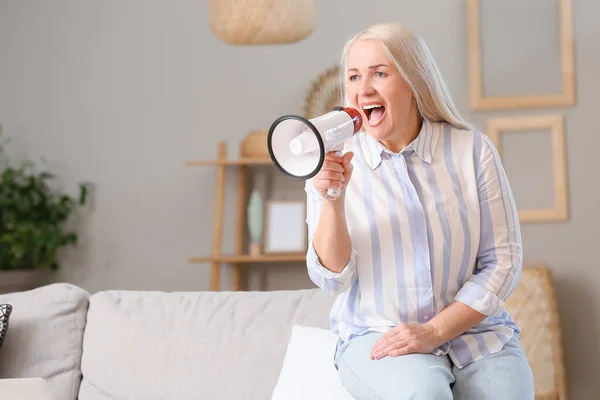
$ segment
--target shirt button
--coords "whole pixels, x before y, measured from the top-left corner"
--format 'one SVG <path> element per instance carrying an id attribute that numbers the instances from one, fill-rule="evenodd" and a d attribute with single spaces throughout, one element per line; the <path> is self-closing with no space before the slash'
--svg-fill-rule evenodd
<path id="1" fill-rule="evenodd" d="M 426 320 L 430 319 L 429 318 L 429 315 L 425 315 L 424 318 Z"/>

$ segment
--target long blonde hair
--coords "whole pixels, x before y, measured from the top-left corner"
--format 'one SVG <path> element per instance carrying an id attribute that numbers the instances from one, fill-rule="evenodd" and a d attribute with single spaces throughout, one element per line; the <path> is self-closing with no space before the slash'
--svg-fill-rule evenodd
<path id="1" fill-rule="evenodd" d="M 458 112 L 455 106 L 446 83 L 428 47 L 423 39 L 414 32 L 398 24 L 383 23 L 374 25 L 359 32 L 347 41 L 343 49 L 341 63 L 342 82 L 344 82 L 347 65 L 348 52 L 352 44 L 359 39 L 366 39 L 375 40 L 379 42 L 395 65 L 399 72 L 412 90 L 420 115 L 427 120 L 434 122 L 446 122 L 460 129 L 472 130 L 473 128 Z M 343 98 L 346 99 L 344 85 L 342 85 Z"/>

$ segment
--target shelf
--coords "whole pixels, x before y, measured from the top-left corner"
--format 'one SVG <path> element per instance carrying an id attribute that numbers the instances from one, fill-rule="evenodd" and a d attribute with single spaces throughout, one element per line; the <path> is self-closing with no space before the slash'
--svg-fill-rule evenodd
<path id="1" fill-rule="evenodd" d="M 270 263 L 305 262 L 307 253 L 303 252 L 268 254 L 242 254 L 247 220 L 246 211 L 247 203 L 247 181 L 250 168 L 246 166 L 264 166 L 273 167 L 274 163 L 267 151 L 267 142 L 266 131 L 251 131 L 242 142 L 238 155 L 231 159 L 227 159 L 227 145 L 225 141 L 220 141 L 216 158 L 209 160 L 196 159 L 184 161 L 185 166 L 216 166 L 216 182 L 214 203 L 215 207 L 214 215 L 212 255 L 205 257 L 188 257 L 188 263 L 207 264 L 211 265 L 210 289 L 216 291 L 221 289 L 221 264 L 233 264 L 233 278 L 231 290 L 235 291 L 243 290 L 242 279 L 244 269 L 242 264 L 259 263 Z M 235 248 L 230 255 L 221 255 L 224 232 L 225 206 L 226 176 L 230 171 L 231 166 L 236 166 L 237 190 Z"/>
<path id="2" fill-rule="evenodd" d="M 283 254 L 267 254 L 255 256 L 249 255 L 223 255 L 215 257 L 192 257 L 187 260 L 191 263 L 203 263 L 216 261 L 226 263 L 242 263 L 265 262 L 274 262 L 305 261 L 306 257 L 305 253 L 287 253 Z"/>
<path id="3" fill-rule="evenodd" d="M 273 163 L 269 157 L 262 157 L 250 158 L 245 158 L 234 159 L 212 160 L 190 160 L 185 162 L 185 166 L 195 166 L 218 165 L 224 165 L 228 166 L 235 165 L 268 165 Z"/>

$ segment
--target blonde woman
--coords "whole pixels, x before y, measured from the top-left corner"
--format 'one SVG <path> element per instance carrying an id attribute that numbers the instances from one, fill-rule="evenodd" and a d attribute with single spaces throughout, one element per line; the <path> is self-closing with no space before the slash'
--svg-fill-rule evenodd
<path id="1" fill-rule="evenodd" d="M 516 207 L 500 158 L 487 136 L 475 130 L 460 117 L 434 60 L 422 38 L 399 25 L 379 24 L 360 32 L 346 44 L 343 53 L 344 94 L 347 104 L 359 110 L 364 120 L 364 131 L 354 136 L 341 157 L 329 154 L 320 172 L 306 183 L 309 238 L 307 265 L 310 280 L 337 299 L 330 313 L 331 328 L 339 337 L 334 362 L 345 388 L 356 399 L 487 399 L 534 399 L 533 376 L 520 342 L 520 329 L 503 305 L 519 281 L 522 265 L 522 242 Z M 330 187 L 342 188 L 342 195 L 334 201 L 324 195 Z"/>

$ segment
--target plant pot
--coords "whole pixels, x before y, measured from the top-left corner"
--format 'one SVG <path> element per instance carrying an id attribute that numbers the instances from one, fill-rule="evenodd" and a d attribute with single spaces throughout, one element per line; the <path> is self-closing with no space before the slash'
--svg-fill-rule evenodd
<path id="1" fill-rule="evenodd" d="M 30 290 L 46 284 L 49 277 L 52 272 L 51 270 L 41 270 L 29 269 L 27 270 L 0 270 L 0 294 L 10 293 L 14 292 Z"/>

